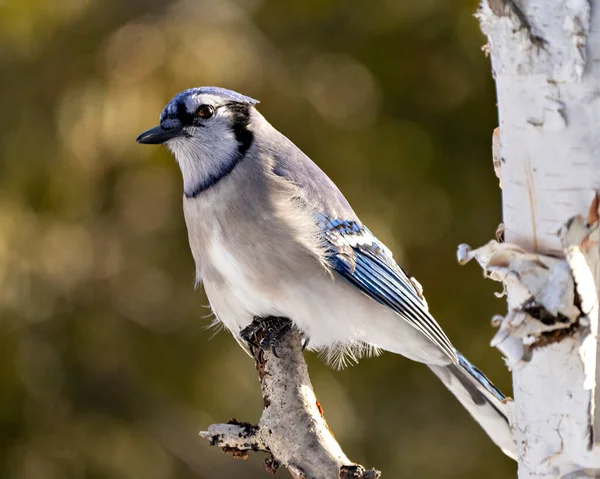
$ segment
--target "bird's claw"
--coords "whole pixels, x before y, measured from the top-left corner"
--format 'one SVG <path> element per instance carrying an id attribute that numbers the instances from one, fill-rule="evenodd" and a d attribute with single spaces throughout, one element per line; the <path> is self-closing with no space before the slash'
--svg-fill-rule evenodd
<path id="1" fill-rule="evenodd" d="M 293 329 L 293 324 L 288 318 L 270 316 L 268 317 L 255 317 L 250 325 L 240 331 L 240 336 L 248 345 L 250 351 L 257 360 L 262 363 L 264 362 L 264 351 L 270 349 L 273 355 L 278 358 L 280 357 L 277 348 L 278 344 L 285 335 Z M 303 349 L 308 345 L 308 340 L 304 340 Z"/>

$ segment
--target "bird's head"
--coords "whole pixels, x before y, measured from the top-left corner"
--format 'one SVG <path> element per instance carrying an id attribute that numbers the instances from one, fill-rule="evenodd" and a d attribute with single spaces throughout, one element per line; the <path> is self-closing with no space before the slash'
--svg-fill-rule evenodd
<path id="1" fill-rule="evenodd" d="M 183 173 L 185 196 L 193 196 L 211 186 L 223 176 L 229 173 L 245 154 L 253 140 L 251 121 L 254 108 L 258 101 L 233 91 L 216 87 L 201 87 L 183 91 L 170 100 L 160 115 L 159 125 L 144 132 L 136 139 L 139 144 L 164 144 L 174 155 Z"/>

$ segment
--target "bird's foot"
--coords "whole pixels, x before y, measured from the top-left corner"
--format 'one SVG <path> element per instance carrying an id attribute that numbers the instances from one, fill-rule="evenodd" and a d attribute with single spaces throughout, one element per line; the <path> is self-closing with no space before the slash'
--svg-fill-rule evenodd
<path id="1" fill-rule="evenodd" d="M 263 352 L 269 348 L 274 356 L 279 358 L 277 347 L 282 338 L 293 329 L 293 323 L 287 318 L 270 316 L 268 317 L 255 317 L 250 325 L 240 331 L 240 336 L 248 345 L 252 353 L 259 361 L 263 362 Z M 254 354 L 258 351 L 258 355 Z"/>

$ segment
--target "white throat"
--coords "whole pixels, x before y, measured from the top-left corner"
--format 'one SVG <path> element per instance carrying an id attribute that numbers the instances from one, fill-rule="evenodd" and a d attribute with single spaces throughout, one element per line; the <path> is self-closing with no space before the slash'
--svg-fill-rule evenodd
<path id="1" fill-rule="evenodd" d="M 219 179 L 230 172 L 231 167 L 239 158 L 238 143 L 233 132 L 229 131 L 217 138 L 211 137 L 209 131 L 207 136 L 211 138 L 211 142 L 205 142 L 198 138 L 176 138 L 168 142 L 167 146 L 174 155 L 182 173 L 184 192 L 188 197 L 193 196 L 199 191 L 213 184 Z"/>

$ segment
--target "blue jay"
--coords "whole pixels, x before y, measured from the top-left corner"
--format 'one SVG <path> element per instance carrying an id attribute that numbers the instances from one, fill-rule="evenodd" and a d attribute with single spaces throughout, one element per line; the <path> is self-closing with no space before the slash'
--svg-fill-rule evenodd
<path id="1" fill-rule="evenodd" d="M 482 373 L 457 351 L 429 312 L 419 284 L 397 265 L 390 251 L 360 221 L 346 199 L 328 176 L 287 138 L 273 127 L 256 109 L 256 100 L 230 90 L 214 87 L 202 87 L 183 91 L 175 96 L 162 111 L 159 125 L 141 134 L 136 141 L 145 144 L 164 144 L 174 155 L 183 176 L 183 206 L 191 250 L 195 261 L 197 282 L 203 284 L 215 316 L 240 342 L 251 344 L 261 326 L 267 333 L 259 347 L 274 347 L 279 337 L 290 329 L 290 320 L 309 342 L 309 348 L 324 352 L 329 361 L 338 363 L 387 350 L 425 364 L 435 373 L 504 452 L 514 458 L 516 451 L 509 424 L 511 403 Z"/>

